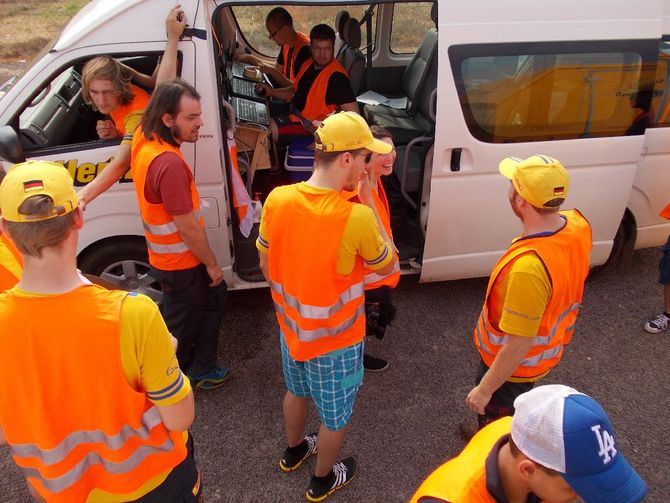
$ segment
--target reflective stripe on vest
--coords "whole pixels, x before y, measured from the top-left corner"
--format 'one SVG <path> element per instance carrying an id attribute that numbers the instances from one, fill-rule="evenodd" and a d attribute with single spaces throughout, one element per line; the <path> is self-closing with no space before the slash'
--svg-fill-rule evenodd
<path id="1" fill-rule="evenodd" d="M 277 313 L 283 316 L 284 323 L 297 335 L 298 339 L 304 342 L 311 342 L 323 337 L 331 337 L 339 335 L 350 329 L 356 322 L 359 318 L 365 314 L 365 304 L 360 304 L 352 316 L 335 327 L 324 327 L 312 330 L 303 329 L 298 326 L 297 322 L 287 315 L 283 306 L 275 301 L 275 306 Z"/>
<path id="2" fill-rule="evenodd" d="M 339 298 L 336 302 L 329 306 L 317 306 L 301 304 L 297 298 L 285 292 L 281 284 L 270 281 L 270 285 L 272 290 L 283 298 L 285 305 L 294 308 L 302 318 L 321 319 L 329 319 L 339 311 L 347 304 L 357 299 L 364 297 L 364 288 L 363 283 L 358 283 L 353 285 L 347 290 L 340 294 Z"/>
<path id="3" fill-rule="evenodd" d="M 163 224 L 155 225 L 149 224 L 143 221 L 143 226 L 145 230 L 152 234 L 159 235 L 169 235 L 179 231 L 174 221 Z M 200 220 L 203 216 L 203 204 L 201 200 L 199 209 L 195 212 L 195 216 L 196 220 Z"/>
<path id="4" fill-rule="evenodd" d="M 71 433 L 57 446 L 48 450 L 41 450 L 35 444 L 20 444 L 11 446 L 12 453 L 18 457 L 37 457 L 43 465 L 53 465 L 62 461 L 75 449 L 84 444 L 102 444 L 110 449 L 115 450 L 120 448 L 132 437 L 148 438 L 151 430 L 162 422 L 157 408 L 153 406 L 146 411 L 142 417 L 140 427 L 135 429 L 129 426 L 124 426 L 119 433 L 113 436 L 108 436 L 100 430 L 94 431 L 79 431 Z M 97 464 L 101 464 L 107 473 L 128 473 L 143 462 L 145 458 L 158 452 L 170 452 L 175 446 L 169 437 L 162 445 L 157 447 L 146 445 L 137 449 L 126 459 L 119 463 L 109 461 L 103 458 L 96 452 L 90 452 L 78 463 L 67 472 L 58 477 L 50 479 L 44 477 L 37 468 L 21 467 L 25 477 L 32 477 L 39 480 L 49 492 L 60 492 L 67 488 L 78 480 L 85 471 Z"/>
<path id="5" fill-rule="evenodd" d="M 400 267 L 399 262 L 396 262 L 391 272 L 387 273 L 389 274 L 382 275 L 375 272 L 368 272 L 365 276 L 364 281 L 366 285 L 373 284 L 386 279 L 400 272 Z"/>

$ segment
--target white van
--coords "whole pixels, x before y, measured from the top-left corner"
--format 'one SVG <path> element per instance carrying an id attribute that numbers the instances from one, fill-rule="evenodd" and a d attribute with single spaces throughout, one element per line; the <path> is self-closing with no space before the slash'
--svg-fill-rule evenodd
<path id="1" fill-rule="evenodd" d="M 623 251 L 662 244 L 670 231 L 670 224 L 656 215 L 670 200 L 670 65 L 670 0 L 648 0 L 643 4 L 622 0 L 568 0 L 552 3 L 529 0 L 463 2 L 440 0 L 437 4 L 438 29 L 431 18 L 432 2 L 342 2 L 317 0 L 281 3 L 293 14 L 298 29 L 309 33 L 310 23 L 327 21 L 334 26 L 337 12 L 345 9 L 356 22 L 341 26 L 346 44 L 340 56 L 357 62 L 358 94 L 371 90 L 385 96 L 410 95 L 405 109 L 364 108 L 367 119 L 391 127 L 400 153 L 389 182 L 395 236 L 405 271 L 420 274 L 421 282 L 485 276 L 521 227 L 509 208 L 506 180 L 497 173 L 501 158 L 545 153 L 561 160 L 571 172 L 571 191 L 565 207 L 578 207 L 593 225 L 592 265 L 599 265 Z M 5 88 L 0 104 L 1 142 L 4 160 L 15 163 L 23 156 L 61 162 L 79 187 L 91 181 L 115 152 L 117 143 L 97 139 L 94 112 L 82 102 L 80 71 L 86 60 L 107 53 L 148 74 L 165 47 L 165 2 L 158 0 L 93 0 L 82 9 L 18 81 Z M 204 201 L 207 234 L 231 290 L 264 285 L 254 244 L 258 224 L 246 238 L 241 234 L 232 204 L 231 163 L 225 137 L 243 122 L 240 105 L 226 106 L 246 95 L 234 82 L 239 72 L 230 55 L 238 51 L 274 58 L 277 47 L 269 46 L 263 18 L 274 5 L 246 0 L 180 0 L 190 26 L 179 45 L 180 76 L 194 85 L 202 95 L 204 124 L 198 142 L 183 147 Z M 126 177 L 88 206 L 79 244 L 79 265 L 84 270 L 159 298 L 147 274 L 146 251 L 134 190 Z M 249 190 L 253 195 L 251 163 L 240 157 Z M 246 128 L 264 129 L 252 120 Z"/>

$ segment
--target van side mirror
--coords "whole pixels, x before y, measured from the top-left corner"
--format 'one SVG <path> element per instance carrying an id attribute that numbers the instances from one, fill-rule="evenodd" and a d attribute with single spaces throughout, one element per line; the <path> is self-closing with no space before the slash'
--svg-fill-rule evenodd
<path id="1" fill-rule="evenodd" d="M 26 161 L 24 151 L 17 134 L 12 127 L 7 125 L 0 127 L 0 158 L 12 163 L 18 163 Z"/>

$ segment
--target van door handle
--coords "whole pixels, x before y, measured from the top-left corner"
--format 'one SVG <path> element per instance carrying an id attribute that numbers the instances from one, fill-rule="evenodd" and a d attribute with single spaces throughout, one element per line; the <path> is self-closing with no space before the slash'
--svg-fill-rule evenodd
<path id="1" fill-rule="evenodd" d="M 450 170 L 454 172 L 460 171 L 460 164 L 461 160 L 462 148 L 453 148 L 451 154 L 450 166 Z"/>
<path id="2" fill-rule="evenodd" d="M 181 38 L 193 38 L 193 37 L 204 40 L 207 40 L 207 32 L 203 29 L 192 28 L 186 27 L 183 32 Z"/>

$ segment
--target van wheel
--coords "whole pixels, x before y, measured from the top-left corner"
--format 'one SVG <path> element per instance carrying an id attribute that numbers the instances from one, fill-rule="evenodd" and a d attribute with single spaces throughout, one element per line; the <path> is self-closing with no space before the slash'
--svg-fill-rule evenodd
<path id="1" fill-rule="evenodd" d="M 591 268 L 587 279 L 592 279 L 598 276 L 605 270 L 613 267 L 617 267 L 627 264 L 631 259 L 637 235 L 637 227 L 635 219 L 630 211 L 626 209 L 613 241 L 613 246 L 609 256 L 605 263 Z"/>
<path id="2" fill-rule="evenodd" d="M 79 261 L 79 266 L 82 272 L 100 277 L 105 280 L 111 282 L 119 288 L 127 291 L 141 293 L 148 296 L 158 304 L 162 302 L 162 292 L 159 283 L 149 275 L 148 256 L 144 239 L 138 238 L 129 238 L 120 241 L 116 239 L 109 239 L 93 245 L 85 250 Z"/>

